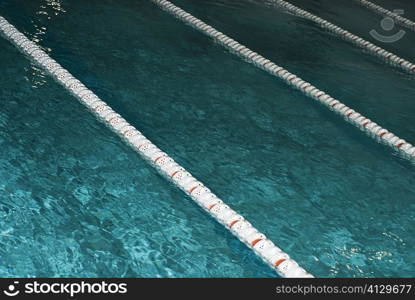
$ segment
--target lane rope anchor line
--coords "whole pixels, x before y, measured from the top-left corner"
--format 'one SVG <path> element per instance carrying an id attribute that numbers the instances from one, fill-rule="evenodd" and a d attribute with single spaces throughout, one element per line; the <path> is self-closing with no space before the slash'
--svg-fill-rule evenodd
<path id="1" fill-rule="evenodd" d="M 328 108 L 341 116 L 348 122 L 355 126 L 380 143 L 387 145 L 397 152 L 404 158 L 414 162 L 415 158 L 415 147 L 411 144 L 400 138 L 354 110 L 297 76 L 293 74 L 257 53 L 253 51 L 209 25 L 166 0 L 149 0 L 156 4 L 162 9 L 171 14 L 186 24 L 207 35 L 234 54 L 253 64 L 257 67 L 281 79 L 289 85 L 299 90 L 306 95 L 314 99 L 328 107 Z"/>
<path id="2" fill-rule="evenodd" d="M 403 26 L 413 31 L 415 31 L 415 22 L 411 21 L 411 20 L 401 16 L 400 15 L 396 13 L 386 9 L 378 5 L 366 0 L 354 0 L 356 1 L 361 5 L 371 10 L 379 15 L 389 17 L 396 21 L 399 25 Z"/>
<path id="3" fill-rule="evenodd" d="M 0 16 L 0 32 L 16 47 L 45 70 L 60 84 L 74 96 L 84 105 L 102 122 L 138 153 L 162 175 L 179 188 L 248 247 L 282 277 L 302 277 L 309 278 L 313 277 L 288 255 L 279 248 L 262 233 L 255 228 L 242 216 L 232 209 L 214 194 L 202 183 L 195 178 L 186 170 L 144 136 L 140 131 L 130 124 L 83 84 L 53 59 L 46 54 L 42 49 L 20 32 L 4 18 Z"/>
<path id="4" fill-rule="evenodd" d="M 297 16 L 307 19 L 313 22 L 344 40 L 360 48 L 365 50 L 372 55 L 382 59 L 385 62 L 402 70 L 415 75 L 415 64 L 412 63 L 370 42 L 330 22 L 292 4 L 283 0 L 267 0 L 276 4 Z"/>

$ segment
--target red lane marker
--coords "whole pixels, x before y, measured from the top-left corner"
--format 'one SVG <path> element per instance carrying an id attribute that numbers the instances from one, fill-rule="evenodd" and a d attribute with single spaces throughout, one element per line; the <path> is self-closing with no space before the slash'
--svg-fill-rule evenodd
<path id="1" fill-rule="evenodd" d="M 398 148 L 402 147 L 405 143 L 406 142 L 401 142 L 403 143 L 399 143 L 398 145 L 395 146 Z"/>
<path id="2" fill-rule="evenodd" d="M 335 103 L 330 106 L 334 108 L 334 107 L 339 103 Z"/>
<path id="3" fill-rule="evenodd" d="M 354 113 L 352 112 L 351 112 L 347 114 L 347 117 L 349 117 Z"/>
<path id="4" fill-rule="evenodd" d="M 323 94 L 321 94 L 318 96 L 316 97 L 321 100 L 321 97 L 325 95 L 324 92 Z"/>
<path id="5" fill-rule="evenodd" d="M 182 170 L 180 170 L 173 172 L 173 174 L 171 175 L 172 179 L 176 174 L 180 172 Z"/>
<path id="6" fill-rule="evenodd" d="M 379 137 L 383 137 L 387 132 L 384 132 L 378 135 L 381 136 Z"/>
<path id="7" fill-rule="evenodd" d="M 287 260 L 285 259 L 281 259 L 279 260 L 275 263 L 275 267 L 278 268 L 281 263 Z"/>
<path id="8" fill-rule="evenodd" d="M 215 206 L 218 204 L 216 203 L 210 206 L 209 207 L 208 209 L 210 210 Z"/>
<path id="9" fill-rule="evenodd" d="M 240 221 L 241 220 L 235 220 L 231 222 L 229 226 L 229 228 L 232 228 L 236 223 Z"/>
<path id="10" fill-rule="evenodd" d="M 158 160 L 164 157 L 165 156 L 159 156 L 161 157 L 157 157 L 154 161 L 154 163 L 157 163 Z"/>
<path id="11" fill-rule="evenodd" d="M 252 247 L 254 247 L 258 242 L 262 240 L 263 239 L 258 239 L 254 240 L 251 244 Z"/>
<path id="12" fill-rule="evenodd" d="M 196 186 L 192 187 L 189 191 L 189 193 L 191 193 L 199 186 Z"/>
<path id="13" fill-rule="evenodd" d="M 363 124 L 363 127 L 365 127 L 371 122 L 367 121 Z"/>

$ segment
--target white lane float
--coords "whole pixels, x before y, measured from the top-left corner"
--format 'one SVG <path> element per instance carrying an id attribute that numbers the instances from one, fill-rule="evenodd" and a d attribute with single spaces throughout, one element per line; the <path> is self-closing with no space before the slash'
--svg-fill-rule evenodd
<path id="1" fill-rule="evenodd" d="M 323 104 L 333 111 L 341 116 L 348 122 L 352 124 L 379 142 L 388 146 L 399 153 L 402 157 L 413 162 L 415 161 L 415 147 L 411 144 L 400 138 L 354 110 L 309 83 L 305 81 L 257 53 L 253 51 L 231 38 L 166 0 L 150 0 L 166 11 L 185 23 L 210 37 L 223 46 L 246 61 L 271 74 L 272 75 L 281 79 L 291 86 L 299 90 L 306 95 L 314 99 Z"/>
<path id="2" fill-rule="evenodd" d="M 313 277 L 288 255 L 279 248 L 242 216 L 232 209 L 214 194 L 202 183 L 195 178 L 186 170 L 144 136 L 140 131 L 130 124 L 83 84 L 44 52 L 41 48 L 27 38 L 5 19 L 0 16 L 0 32 L 23 53 L 47 71 L 50 75 L 93 113 L 98 119 L 119 136 L 161 174 L 179 188 L 248 247 L 282 277 Z"/>

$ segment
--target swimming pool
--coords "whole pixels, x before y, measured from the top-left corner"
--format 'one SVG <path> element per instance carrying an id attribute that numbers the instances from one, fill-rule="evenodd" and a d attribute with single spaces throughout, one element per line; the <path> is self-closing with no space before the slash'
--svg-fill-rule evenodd
<path id="1" fill-rule="evenodd" d="M 409 276 L 413 273 L 414 191 L 413 166 L 387 148 L 373 141 L 317 103 L 229 53 L 203 35 L 173 18 L 148 1 L 30 1 L 5 1 L 0 4 L 0 13 L 44 49 L 162 149 L 204 182 L 227 203 L 243 215 L 315 276 Z M 59 86 L 28 61 L 5 40 L 1 39 L 2 57 L 1 100 L 2 150 L 0 176 L 2 218 L 0 222 L 3 261 L 0 265 L 0 276 L 123 276 L 270 277 L 276 275 L 236 239 L 148 166 Z M 410 96 L 414 89 L 414 77 L 384 64 L 308 22 L 258 1 L 184 1 L 173 1 L 196 16 L 326 91 L 409 141 L 414 140 L 414 110 Z M 310 8 L 301 1 L 292 1 L 370 40 L 369 27 L 380 21 L 378 16 L 357 6 L 329 6 L 327 1 L 309 1 Z M 409 31 L 404 40 L 385 48 L 411 61 L 415 61 L 407 46 L 414 41 L 415 35 Z M 359 20 L 364 16 L 365 23 L 354 22 L 350 15 Z M 90 18 L 99 12 L 101 18 Z"/>

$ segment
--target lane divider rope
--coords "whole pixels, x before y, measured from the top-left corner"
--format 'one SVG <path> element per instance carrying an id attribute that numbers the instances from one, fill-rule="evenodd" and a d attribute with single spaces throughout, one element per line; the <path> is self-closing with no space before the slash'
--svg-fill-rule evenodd
<path id="1" fill-rule="evenodd" d="M 415 147 L 377 124 L 319 89 L 283 68 L 279 66 L 219 31 L 166 0 L 150 0 L 166 11 L 185 23 L 198 30 L 215 40 L 216 42 L 253 65 L 281 79 L 291 86 L 299 90 L 306 95 L 316 100 L 344 118 L 348 122 L 352 124 L 379 142 L 383 144 L 387 145 L 396 151 L 403 157 L 413 162 L 415 159 Z"/>
<path id="2" fill-rule="evenodd" d="M 251 249 L 282 277 L 314 277 L 296 263 L 289 255 L 284 252 L 240 215 L 226 204 L 214 194 L 202 183 L 195 178 L 186 170 L 144 136 L 143 134 L 130 124 L 83 84 L 53 59 L 46 54 L 41 48 L 27 38 L 5 19 L 0 16 L 0 32 L 24 54 L 34 61 L 50 74 L 60 84 L 80 101 L 84 105 L 102 122 L 122 139 L 171 182 L 183 191 L 214 218 Z"/>
<path id="3" fill-rule="evenodd" d="M 321 27 L 340 37 L 342 39 L 353 44 L 354 45 L 365 50 L 369 53 L 381 59 L 385 62 L 391 65 L 401 69 L 409 73 L 414 74 L 415 72 L 415 64 L 412 63 L 388 51 L 340 27 L 331 23 L 324 19 L 319 17 L 288 2 L 283 0 L 268 0 L 282 7 L 288 11 L 298 16 L 312 21 L 317 24 Z"/>
<path id="4" fill-rule="evenodd" d="M 415 31 L 415 22 L 412 21 L 404 17 L 403 17 L 396 13 L 386 9 L 378 5 L 366 0 L 354 0 L 356 1 L 363 6 L 371 10 L 380 15 L 389 17 L 395 20 L 400 25 L 412 30 L 413 31 Z"/>

